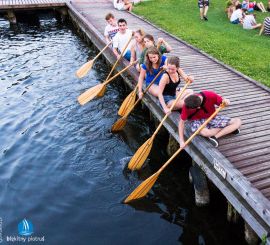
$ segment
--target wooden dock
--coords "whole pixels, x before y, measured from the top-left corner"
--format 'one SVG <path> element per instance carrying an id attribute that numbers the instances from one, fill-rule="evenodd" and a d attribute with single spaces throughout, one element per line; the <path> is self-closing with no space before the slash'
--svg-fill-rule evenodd
<path id="1" fill-rule="evenodd" d="M 270 89 L 213 58 L 163 30 L 135 15 L 113 9 L 112 0 L 77 0 L 65 3 L 73 21 L 99 50 L 106 45 L 103 35 L 105 24 L 104 16 L 110 11 L 118 18 L 125 18 L 130 29 L 134 30 L 142 28 L 156 37 L 163 37 L 173 48 L 173 52 L 167 56 L 176 55 L 180 57 L 182 67 L 186 73 L 191 74 L 195 77 L 195 81 L 191 88 L 196 91 L 206 89 L 213 90 L 231 100 L 231 105 L 222 112 L 232 117 L 241 117 L 243 124 L 240 135 L 235 136 L 231 135 L 220 140 L 220 145 L 218 149 L 211 146 L 209 142 L 202 137 L 196 137 L 186 150 L 197 164 L 203 169 L 209 179 L 214 183 L 236 210 L 256 233 L 260 238 L 265 237 L 268 245 L 270 242 L 270 150 L 270 128 L 267 123 L 270 118 Z M 164 115 L 155 98 L 147 94 L 143 101 L 159 121 Z M 173 138 L 178 139 L 178 133 L 177 129 L 179 116 L 175 111 L 164 125 Z M 122 76 L 131 89 L 139 77 L 134 68 Z M 25 2 L 54 2 L 50 0 L 34 0 L 30 1 L 16 0 L 0 0 L 0 10 L 5 8 L 6 1 L 19 5 Z M 107 49 L 104 55 L 110 63 L 114 63 L 116 59 L 111 50 Z M 119 70 L 128 63 L 122 62 Z M 186 129 L 186 138 L 191 134 Z"/>

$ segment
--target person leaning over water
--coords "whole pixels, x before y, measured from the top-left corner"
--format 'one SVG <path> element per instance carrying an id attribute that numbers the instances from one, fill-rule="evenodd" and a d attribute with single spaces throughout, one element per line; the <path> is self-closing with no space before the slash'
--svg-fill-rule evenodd
<path id="1" fill-rule="evenodd" d="M 160 103 L 165 113 L 168 113 L 170 109 L 176 98 L 176 95 L 181 91 L 179 85 L 181 81 L 180 79 L 181 77 L 186 81 L 188 80 L 193 81 L 193 78 L 189 76 L 188 77 L 180 67 L 180 60 L 178 57 L 172 56 L 174 57 L 169 57 L 167 60 L 167 68 L 162 77 L 159 84 L 159 91 L 158 95 Z M 190 89 L 187 89 L 178 101 L 173 109 L 176 110 L 181 109 L 184 103 L 184 99 L 188 96 L 194 92 Z"/>
<path id="2" fill-rule="evenodd" d="M 160 54 L 160 53 L 156 47 L 151 47 L 147 50 L 145 58 L 145 62 L 146 63 L 142 64 L 138 82 L 139 99 L 140 97 L 141 99 L 143 94 L 142 90 L 144 79 L 147 87 L 159 72 L 165 65 L 166 61 L 166 56 Z M 148 91 L 154 96 L 158 98 L 158 94 L 159 88 L 158 89 L 159 82 L 162 76 L 162 74 L 160 74 Z"/>
<path id="3" fill-rule="evenodd" d="M 113 51 L 117 58 L 121 57 L 120 56 L 119 52 L 122 52 L 124 48 L 133 34 L 131 30 L 128 29 L 126 20 L 124 19 L 119 19 L 118 22 L 119 31 L 117 33 L 114 37 L 113 40 Z M 131 53 L 130 49 L 131 43 L 130 43 L 125 51 L 124 56 L 124 58 L 130 61 Z"/>
<path id="4" fill-rule="evenodd" d="M 131 63 L 136 60 L 141 58 L 141 55 L 145 47 L 143 40 L 144 35 L 144 31 L 140 29 L 136 31 L 135 30 L 134 37 L 135 39 L 131 45 L 131 56 L 130 63 Z M 140 66 L 137 62 L 136 67 L 137 71 L 140 71 Z"/>
<path id="5" fill-rule="evenodd" d="M 144 63 L 145 55 L 148 49 L 149 48 L 154 46 L 156 46 L 161 54 L 168 53 L 172 51 L 172 49 L 170 45 L 162 38 L 158 38 L 158 40 L 157 45 L 155 45 L 155 41 L 153 36 L 149 34 L 146 34 L 143 38 L 144 43 L 145 47 L 145 48 L 141 54 L 140 63 L 140 65 Z"/>
<path id="6" fill-rule="evenodd" d="M 192 94 L 185 98 L 184 103 L 181 114 L 179 124 L 179 129 L 180 147 L 183 147 L 185 143 L 184 136 L 184 127 L 186 120 L 190 121 L 191 131 L 194 132 L 215 112 L 215 106 L 219 106 L 223 101 L 227 105 L 231 104 L 228 99 L 224 98 L 212 91 L 203 91 L 201 92 Z M 230 118 L 227 116 L 222 115 L 218 115 L 209 122 L 205 128 L 201 130 L 200 135 L 208 137 L 210 141 L 213 146 L 218 147 L 219 144 L 218 139 L 223 136 L 231 133 L 236 134 L 240 133 L 241 119 L 239 118 Z"/>

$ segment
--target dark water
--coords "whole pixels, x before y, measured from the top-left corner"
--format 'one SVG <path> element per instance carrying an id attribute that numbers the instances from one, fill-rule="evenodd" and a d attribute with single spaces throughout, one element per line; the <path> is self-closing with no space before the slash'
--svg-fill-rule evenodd
<path id="1" fill-rule="evenodd" d="M 146 177 L 155 170 L 166 160 L 164 139 L 157 142 L 147 169 L 139 174 L 129 173 L 125 168 L 129 158 L 135 151 L 150 135 L 149 122 L 144 111 L 138 110 L 132 115 L 126 128 L 121 134 L 115 135 L 109 132 L 109 128 L 116 119 L 117 110 L 126 94 L 120 81 L 108 87 L 107 95 L 99 100 L 95 100 L 83 107 L 79 106 L 76 99 L 84 90 L 100 82 L 106 77 L 109 68 L 104 66 L 103 60 L 97 61 L 93 70 L 83 79 L 79 80 L 73 75 L 77 68 L 96 53 L 91 49 L 71 30 L 70 26 L 59 24 L 49 16 L 41 16 L 40 27 L 21 24 L 15 29 L 10 28 L 8 22 L 0 18 L 0 105 L 0 215 L 2 223 L 2 237 L 5 244 L 7 236 L 18 236 L 17 224 L 25 218 L 33 223 L 34 229 L 32 236 L 45 237 L 46 244 L 243 244 L 243 230 L 237 226 L 226 223 L 226 201 L 215 189 L 211 187 L 211 203 L 209 207 L 199 208 L 194 205 L 192 186 L 188 182 L 188 170 L 189 164 L 185 162 L 184 156 L 170 166 L 161 176 L 147 198 L 133 206 L 125 205 L 120 202 Z"/>

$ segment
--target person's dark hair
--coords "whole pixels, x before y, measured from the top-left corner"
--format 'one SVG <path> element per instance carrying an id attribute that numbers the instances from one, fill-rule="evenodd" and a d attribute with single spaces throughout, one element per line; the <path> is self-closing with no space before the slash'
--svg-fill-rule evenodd
<path id="1" fill-rule="evenodd" d="M 167 60 L 167 64 L 175 65 L 177 69 L 178 68 L 180 67 L 180 61 L 179 57 L 175 56 L 171 56 L 173 57 L 169 57 Z"/>
<path id="2" fill-rule="evenodd" d="M 108 13 L 105 17 L 106 22 L 107 21 L 111 19 L 111 18 L 114 19 L 114 15 L 112 13 Z"/>
<path id="3" fill-rule="evenodd" d="M 143 39 L 146 38 L 153 42 L 155 46 L 154 36 L 153 38 L 153 36 L 149 34 L 145 34 L 143 38 Z"/>
<path id="4" fill-rule="evenodd" d="M 147 55 L 151 54 L 154 55 L 158 55 L 159 58 L 157 62 L 158 66 L 160 66 L 161 62 L 161 55 L 159 51 L 156 47 L 152 46 L 154 47 L 149 47 L 147 50 L 145 57 L 145 64 L 148 72 L 149 71 L 151 75 L 153 71 L 152 72 L 153 67 L 152 67 L 153 65 L 151 61 L 149 60 L 149 56 Z"/>
<path id="5" fill-rule="evenodd" d="M 201 100 L 199 96 L 194 94 L 193 94 L 191 95 L 190 95 L 186 98 L 185 98 L 184 102 L 186 107 L 190 109 L 195 109 L 201 106 L 202 101 Z"/>
<path id="6" fill-rule="evenodd" d="M 241 9 L 242 8 L 242 4 L 238 4 L 236 7 L 236 9 Z"/>
<path id="7" fill-rule="evenodd" d="M 127 21 L 125 19 L 121 18 L 122 19 L 119 19 L 117 23 L 120 24 L 118 23 L 123 23 L 127 24 Z"/>

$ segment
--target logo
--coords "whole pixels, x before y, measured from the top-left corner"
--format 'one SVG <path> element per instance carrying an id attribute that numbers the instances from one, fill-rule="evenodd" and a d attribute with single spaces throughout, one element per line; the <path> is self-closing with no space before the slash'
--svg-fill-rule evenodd
<path id="1" fill-rule="evenodd" d="M 28 221 L 25 219 L 23 219 L 18 225 L 18 231 L 19 235 L 26 236 L 30 236 L 33 232 L 33 224 L 29 221 Z"/>

